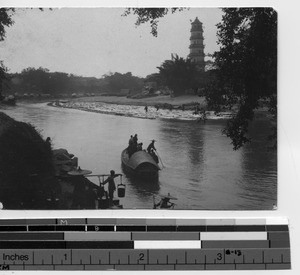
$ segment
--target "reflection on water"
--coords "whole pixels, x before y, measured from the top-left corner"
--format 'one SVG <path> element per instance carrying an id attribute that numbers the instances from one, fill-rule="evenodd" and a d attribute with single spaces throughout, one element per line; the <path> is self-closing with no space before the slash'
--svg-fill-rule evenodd
<path id="1" fill-rule="evenodd" d="M 16 108 L 8 107 L 3 111 L 17 120 L 28 122 L 36 126 L 44 137 L 51 136 L 55 148 L 65 148 L 79 158 L 79 166 L 92 170 L 94 174 L 107 174 L 112 168 L 117 172 L 121 172 L 121 152 L 127 146 L 130 135 L 137 133 L 140 140 L 146 148 L 152 139 L 157 140 L 156 147 L 163 163 L 164 168 L 159 172 L 159 182 L 152 184 L 131 179 L 124 176 L 123 181 L 126 185 L 126 196 L 121 202 L 125 208 L 153 208 L 153 195 L 165 194 L 169 193 L 178 198 L 176 202 L 176 209 L 270 209 L 277 201 L 277 151 L 268 151 L 266 142 L 269 126 L 268 122 L 261 119 L 252 124 L 250 131 L 253 137 L 252 143 L 237 151 L 233 151 L 229 139 L 221 134 L 221 130 L 226 121 L 208 121 L 204 124 L 193 121 L 185 122 L 162 120 L 149 120 L 100 114 L 67 109 L 60 109 L 40 104 L 20 105 Z"/>

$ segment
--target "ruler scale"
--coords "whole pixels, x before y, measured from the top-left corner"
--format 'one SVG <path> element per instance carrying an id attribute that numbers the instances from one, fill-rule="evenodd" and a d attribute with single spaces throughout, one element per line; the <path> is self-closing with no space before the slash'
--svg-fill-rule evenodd
<path id="1" fill-rule="evenodd" d="M 66 219 L 12 219 L 0 220 L 0 270 L 260 270 L 291 269 L 289 231 L 287 221 L 280 219 L 162 219 L 93 219 L 70 218 Z"/>

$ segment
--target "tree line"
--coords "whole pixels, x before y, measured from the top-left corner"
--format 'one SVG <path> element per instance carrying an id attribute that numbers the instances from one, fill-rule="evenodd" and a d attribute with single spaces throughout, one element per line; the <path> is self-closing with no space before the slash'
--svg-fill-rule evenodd
<path id="1" fill-rule="evenodd" d="M 144 79 L 139 77 L 133 76 L 131 72 L 123 74 L 117 72 L 104 75 L 102 78 L 78 76 L 61 72 L 51 72 L 47 69 L 42 67 L 35 69 L 37 68 L 29 68 L 25 69 L 20 73 L 10 74 L 6 73 L 6 79 L 2 82 L 3 94 L 17 93 L 19 95 L 29 94 L 38 95 L 48 94 L 52 96 L 68 95 L 69 96 L 75 93 L 82 93 L 86 94 L 88 93 L 101 94 L 105 93 L 110 94 L 119 94 L 122 89 L 127 89 L 134 92 L 141 90 L 144 84 Z"/>

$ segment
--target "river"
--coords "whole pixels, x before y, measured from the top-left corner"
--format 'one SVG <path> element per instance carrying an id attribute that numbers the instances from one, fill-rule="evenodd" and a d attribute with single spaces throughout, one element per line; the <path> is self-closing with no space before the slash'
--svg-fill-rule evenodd
<path id="1" fill-rule="evenodd" d="M 50 135 L 54 148 L 65 148 L 79 158 L 79 166 L 84 169 L 92 170 L 94 174 L 107 174 L 112 169 L 118 173 L 122 172 L 120 156 L 122 150 L 127 146 L 130 135 L 137 133 L 140 141 L 146 148 L 153 138 L 157 141 L 155 145 L 160 156 L 164 167 L 159 173 L 159 182 L 155 184 L 139 182 L 133 182 L 124 175 L 123 182 L 126 186 L 126 196 L 120 201 L 126 209 L 153 208 L 153 194 L 158 202 L 159 195 L 168 193 L 177 198 L 175 209 L 236 210 L 271 210 L 277 203 L 277 152 L 268 150 L 266 138 L 271 124 L 264 118 L 257 119 L 251 126 L 252 143 L 237 151 L 233 151 L 230 139 L 220 133 L 226 122 L 225 120 L 208 120 L 205 124 L 192 121 L 176 121 L 160 119 L 147 119 L 118 116 L 48 106 L 44 103 L 32 104 L 24 104 L 20 103 L 15 107 L 5 107 L 1 111 L 20 121 L 28 122 L 35 126 L 45 138 Z"/>

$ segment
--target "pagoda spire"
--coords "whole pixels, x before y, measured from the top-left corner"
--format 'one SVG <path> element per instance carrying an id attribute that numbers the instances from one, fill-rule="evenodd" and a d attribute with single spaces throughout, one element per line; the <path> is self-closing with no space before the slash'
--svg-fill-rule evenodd
<path id="1" fill-rule="evenodd" d="M 202 22 L 199 21 L 198 17 L 196 17 L 196 19 L 191 23 L 191 27 L 190 46 L 189 45 L 190 52 L 188 56 L 193 62 L 195 62 L 199 71 L 204 71 L 205 69 L 204 52 L 204 48 L 203 39 L 204 41 L 203 35 L 203 31 Z"/>

